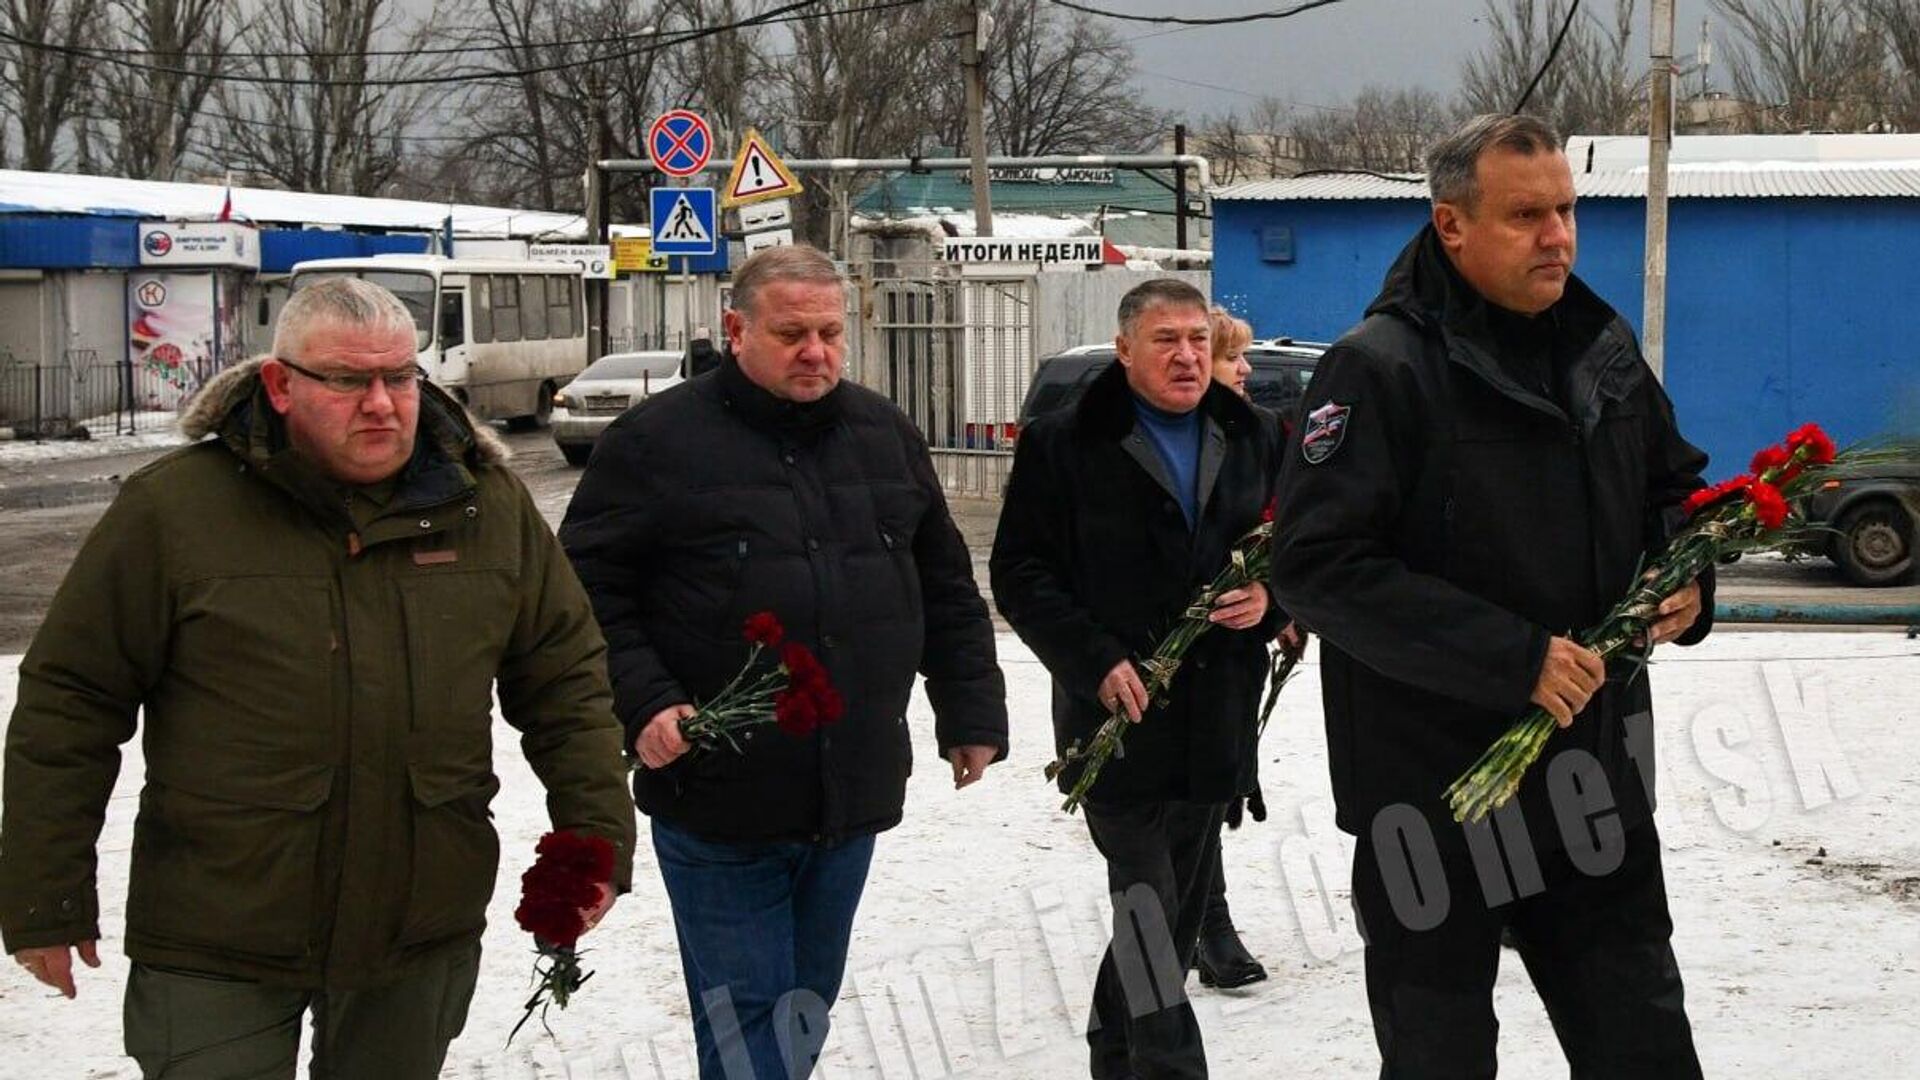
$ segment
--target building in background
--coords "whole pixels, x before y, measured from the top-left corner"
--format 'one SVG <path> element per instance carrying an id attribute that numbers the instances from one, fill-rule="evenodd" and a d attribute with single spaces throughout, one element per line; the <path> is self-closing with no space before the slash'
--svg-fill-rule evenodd
<path id="1" fill-rule="evenodd" d="M 1920 293 L 1909 264 L 1920 243 L 1920 135 L 1676 137 L 1672 156 L 1665 382 L 1688 436 L 1712 454 L 1714 475 L 1737 473 L 1753 450 L 1803 422 L 1818 421 L 1844 442 L 1883 433 L 1920 431 Z M 1257 335 L 1330 341 L 1360 320 L 1394 257 L 1429 215 L 1424 177 L 1334 174 L 1235 185 L 1215 191 L 1214 298 L 1252 321 Z M 1578 273 L 1638 328 L 1642 312 L 1646 140 L 1639 137 L 1575 137 L 1568 149 L 1580 198 Z"/>

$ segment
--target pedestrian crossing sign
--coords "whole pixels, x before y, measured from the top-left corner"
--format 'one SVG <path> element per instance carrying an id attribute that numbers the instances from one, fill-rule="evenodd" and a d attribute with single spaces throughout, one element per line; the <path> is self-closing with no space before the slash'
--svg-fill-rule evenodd
<path id="1" fill-rule="evenodd" d="M 650 215 L 652 235 L 652 252 L 656 255 L 712 255 L 717 251 L 716 190 L 711 188 L 654 187 L 650 191 Z"/>

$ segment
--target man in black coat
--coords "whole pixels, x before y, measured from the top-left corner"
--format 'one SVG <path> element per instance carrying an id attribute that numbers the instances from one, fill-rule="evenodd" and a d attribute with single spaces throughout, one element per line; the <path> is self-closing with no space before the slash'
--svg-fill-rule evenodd
<path id="1" fill-rule="evenodd" d="M 1115 708 L 1139 723 L 1128 731 L 1123 755 L 1108 761 L 1082 806 L 1093 841 L 1107 861 L 1116 931 L 1097 976 L 1088 1036 L 1094 1078 L 1189 1078 L 1208 1074 L 1201 1036 L 1183 986 L 1198 934 L 1225 804 L 1248 789 L 1252 771 L 1255 717 L 1273 619 L 1264 585 L 1225 592 L 1210 617 L 1217 625 L 1195 643 L 1163 701 L 1149 702 L 1137 667 L 1203 586 L 1226 565 L 1234 542 L 1259 523 L 1271 501 L 1279 451 L 1273 430 L 1232 390 L 1211 383 L 1207 302 L 1201 292 L 1176 279 L 1155 279 L 1134 288 L 1120 302 L 1116 362 L 1090 385 L 1078 403 L 1036 419 L 1021 435 L 990 563 L 997 607 L 1052 674 L 1056 750 L 1088 738 Z M 1058 778 L 1065 792 L 1079 773 L 1070 768 Z"/>
<path id="2" fill-rule="evenodd" d="M 560 533 L 605 631 L 616 710 L 640 767 L 633 773 L 636 804 L 652 818 L 653 841 L 676 922 L 703 1080 L 805 1077 L 824 1040 L 876 834 L 899 823 L 912 756 L 906 711 L 916 671 L 925 675 L 940 754 L 951 763 L 956 787 L 971 785 L 1008 748 L 1004 682 L 995 660 L 992 627 L 922 437 L 892 402 L 842 379 L 845 287 L 830 259 L 810 247 L 783 247 L 762 252 L 738 268 L 726 324 L 731 350 L 718 369 L 650 399 L 611 424 L 582 478 Z M 814 649 L 845 700 L 845 717 L 803 738 L 761 726 L 745 740 L 744 751 L 690 748 L 678 725 L 737 674 L 748 651 L 742 624 L 760 610 L 775 613 L 789 637 Z"/>
<path id="3" fill-rule="evenodd" d="M 1633 586 L 1641 560 L 1663 549 L 1707 460 L 1678 434 L 1671 404 L 1642 358 L 1628 325 L 1571 273 L 1575 249 L 1574 180 L 1556 134 L 1529 116 L 1480 116 L 1429 153 L 1432 219 L 1401 255 L 1363 321 L 1320 360 L 1282 476 L 1273 578 L 1280 603 L 1320 634 L 1328 748 L 1338 825 L 1358 837 L 1352 884 L 1383 1077 L 1493 1077 L 1497 1024 L 1491 1002 L 1503 928 L 1511 933 L 1577 1077 L 1698 1077 L 1674 954 L 1652 803 L 1651 699 L 1646 677 L 1624 662 L 1610 669 L 1569 635 L 1593 625 Z M 1509 805 L 1480 825 L 1455 825 L 1442 793 L 1531 704 L 1545 708 L 1561 725 Z M 1652 642 L 1695 643 L 1709 631 L 1712 582 L 1708 575 L 1663 603 Z"/>

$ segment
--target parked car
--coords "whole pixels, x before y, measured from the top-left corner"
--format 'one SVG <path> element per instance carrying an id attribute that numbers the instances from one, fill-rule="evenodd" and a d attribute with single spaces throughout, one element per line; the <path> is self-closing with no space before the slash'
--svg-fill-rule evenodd
<path id="1" fill-rule="evenodd" d="M 591 363 L 555 397 L 550 429 L 556 443 L 568 464 L 585 465 L 601 432 L 629 407 L 683 381 L 682 366 L 683 354 L 677 350 L 611 353 Z"/>
<path id="2" fill-rule="evenodd" d="M 1916 529 L 1920 527 L 1920 464 L 1889 465 L 1881 472 L 1865 477 L 1831 480 L 1807 497 L 1803 508 L 1809 523 L 1827 526 L 1822 553 L 1832 559 L 1852 582 L 1866 586 L 1896 585 L 1912 579 L 1915 568 Z"/>
<path id="3" fill-rule="evenodd" d="M 1282 338 L 1255 342 L 1246 350 L 1252 369 L 1248 379 L 1249 395 L 1255 403 L 1279 413 L 1290 427 L 1296 425 L 1304 392 L 1313 372 L 1315 363 L 1328 346 Z M 1081 346 L 1042 360 L 1020 410 L 1020 423 L 1023 427 L 1035 417 L 1071 403 L 1116 357 L 1113 345 Z"/>

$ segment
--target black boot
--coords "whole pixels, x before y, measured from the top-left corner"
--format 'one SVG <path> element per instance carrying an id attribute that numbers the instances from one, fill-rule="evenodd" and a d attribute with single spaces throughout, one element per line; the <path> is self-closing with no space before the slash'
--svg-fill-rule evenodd
<path id="1" fill-rule="evenodd" d="M 1248 952 L 1234 928 L 1230 925 L 1203 934 L 1196 950 L 1195 964 L 1202 986 L 1226 989 L 1239 987 L 1267 979 L 1268 973 L 1261 963 Z"/>

